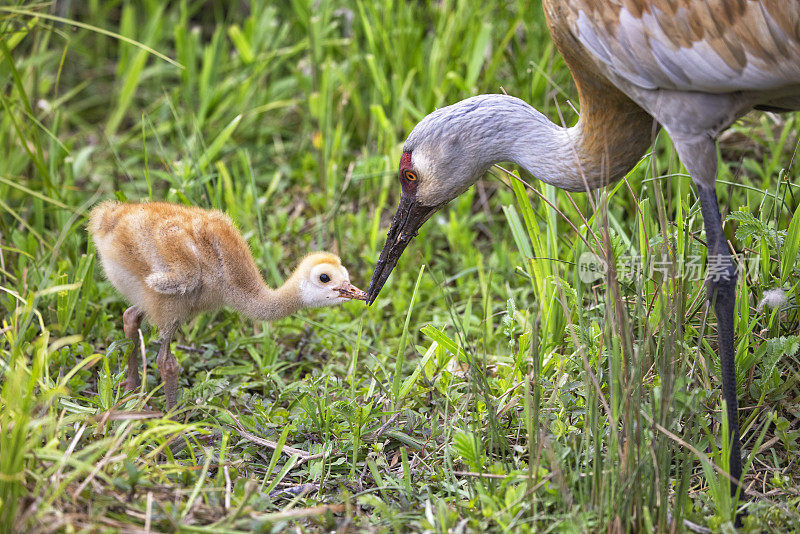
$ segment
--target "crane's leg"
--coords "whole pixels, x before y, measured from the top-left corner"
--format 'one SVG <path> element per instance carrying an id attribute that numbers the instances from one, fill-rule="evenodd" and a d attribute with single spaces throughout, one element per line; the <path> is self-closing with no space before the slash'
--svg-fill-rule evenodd
<path id="1" fill-rule="evenodd" d="M 706 230 L 708 251 L 707 298 L 713 303 L 717 319 L 718 339 L 723 395 L 726 405 L 729 433 L 728 439 L 731 443 L 729 466 L 730 475 L 738 481 L 741 477 L 741 457 L 734 352 L 734 324 L 735 293 L 737 277 L 735 267 L 727 250 L 727 245 L 722 229 L 722 223 L 717 203 L 716 194 L 713 188 L 699 188 L 698 192 Z M 737 484 L 731 484 L 730 491 L 733 496 L 737 490 Z"/>
<path id="2" fill-rule="evenodd" d="M 735 295 L 737 276 L 736 269 L 728 250 L 727 242 L 724 235 L 715 189 L 717 156 L 715 141 L 708 136 L 698 136 L 689 141 L 683 140 L 675 143 L 682 161 L 689 171 L 697 187 L 706 232 L 708 259 L 706 283 L 708 300 L 714 305 L 717 323 L 723 397 L 725 401 L 729 428 L 728 439 L 730 443 L 729 474 L 737 483 L 729 485 L 732 497 L 738 491 L 742 468 L 741 457 L 734 352 L 734 321 Z M 740 524 L 740 519 L 737 515 L 736 524 Z"/>
<path id="3" fill-rule="evenodd" d="M 705 135 L 688 138 L 672 137 L 681 159 L 697 186 L 706 233 L 708 254 L 706 283 L 708 300 L 714 305 L 717 323 L 723 398 L 725 400 L 729 430 L 728 439 L 730 443 L 729 473 L 738 483 L 729 485 L 732 497 L 738 491 L 742 471 L 734 352 L 734 320 L 737 274 L 725 238 L 715 190 L 717 164 L 716 145 L 713 139 Z"/>
<path id="4" fill-rule="evenodd" d="M 131 306 L 123 313 L 123 324 L 125 336 L 132 341 L 133 347 L 128 359 L 128 367 L 126 375 L 125 390 L 136 390 L 140 385 L 140 381 L 138 364 L 139 344 L 139 331 L 143 314 L 137 307 Z"/>
<path id="5" fill-rule="evenodd" d="M 171 325 L 163 329 L 161 336 L 161 345 L 157 357 L 157 366 L 163 382 L 166 399 L 166 407 L 168 412 L 175 408 L 177 397 L 177 380 L 180 368 L 176 358 L 172 353 L 170 347 L 172 337 L 178 325 Z"/>

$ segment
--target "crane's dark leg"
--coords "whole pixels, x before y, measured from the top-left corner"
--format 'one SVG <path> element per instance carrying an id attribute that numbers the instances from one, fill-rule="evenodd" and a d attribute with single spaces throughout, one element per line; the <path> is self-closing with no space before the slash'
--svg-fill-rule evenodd
<path id="1" fill-rule="evenodd" d="M 737 276 L 735 267 L 728 251 L 715 191 L 712 187 L 701 187 L 698 190 L 706 232 L 708 250 L 707 297 L 714 305 L 717 322 L 723 397 L 726 403 L 727 415 L 731 445 L 729 466 L 730 474 L 736 480 L 740 480 L 742 471 L 740 444 L 735 367 L 734 332 L 733 326 Z M 731 495 L 735 494 L 738 485 L 731 484 Z"/>
<path id="2" fill-rule="evenodd" d="M 128 359 L 128 367 L 126 375 L 125 390 L 136 390 L 140 385 L 140 381 L 138 364 L 139 344 L 139 331 L 143 314 L 137 307 L 131 306 L 123 313 L 123 324 L 125 336 L 132 341 L 133 347 Z"/>
<path id="3" fill-rule="evenodd" d="M 170 347 L 172 337 L 178 325 L 172 325 L 163 329 L 161 336 L 161 345 L 157 357 L 157 366 L 163 382 L 166 400 L 166 407 L 168 412 L 175 408 L 177 397 L 177 380 L 180 368 L 176 358 L 172 353 Z"/>
<path id="4" fill-rule="evenodd" d="M 738 490 L 742 471 L 734 352 L 734 315 L 737 275 L 735 266 L 730 255 L 724 233 L 715 190 L 717 167 L 716 142 L 706 134 L 688 135 L 670 131 L 672 139 L 680 157 L 697 187 L 706 233 L 708 254 L 706 283 L 708 300 L 714 305 L 717 323 L 723 399 L 725 400 L 729 431 L 727 438 L 730 443 L 729 474 L 737 482 L 730 485 L 730 491 L 733 497 Z M 737 514 L 735 526 L 740 526 L 740 518 Z"/>

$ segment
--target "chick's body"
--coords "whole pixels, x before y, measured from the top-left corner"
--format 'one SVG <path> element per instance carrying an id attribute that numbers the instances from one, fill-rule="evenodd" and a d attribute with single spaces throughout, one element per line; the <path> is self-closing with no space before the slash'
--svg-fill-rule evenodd
<path id="1" fill-rule="evenodd" d="M 237 308 L 250 296 L 261 293 L 263 281 L 248 247 L 228 216 L 222 212 L 159 202 L 132 204 L 105 202 L 91 212 L 89 228 L 95 242 L 102 265 L 109 280 L 132 304 L 139 307 L 153 323 L 162 328 L 173 322 L 182 323 L 203 311 L 228 305 Z"/>
<path id="2" fill-rule="evenodd" d="M 270 320 L 288 316 L 302 308 L 332 305 L 351 299 L 365 299 L 365 293 L 350 284 L 349 275 L 336 255 L 323 252 L 312 253 L 305 257 L 281 287 L 273 289 L 266 285 L 254 261 L 249 248 L 229 217 L 222 212 L 161 202 L 126 204 L 111 201 L 102 203 L 91 211 L 88 229 L 96 246 L 99 258 L 107 277 L 132 305 L 124 314 L 125 335 L 135 341 L 143 313 L 160 330 L 161 344 L 157 360 L 158 369 L 164 381 L 168 409 L 175 405 L 178 364 L 169 347 L 172 336 L 179 325 L 201 312 L 229 306 L 252 318 Z M 129 358 L 126 387 L 133 390 L 140 385 L 135 350 Z"/>

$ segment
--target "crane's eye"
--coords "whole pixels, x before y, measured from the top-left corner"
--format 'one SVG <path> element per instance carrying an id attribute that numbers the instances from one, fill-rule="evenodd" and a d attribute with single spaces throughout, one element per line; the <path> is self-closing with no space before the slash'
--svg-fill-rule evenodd
<path id="1" fill-rule="evenodd" d="M 404 173 L 404 177 L 409 181 L 416 181 L 418 178 L 416 173 L 412 171 L 408 170 L 407 169 Z"/>
<path id="2" fill-rule="evenodd" d="M 323 283 L 327 283 L 331 280 L 329 275 L 325 273 L 324 273 L 319 276 L 319 280 Z"/>

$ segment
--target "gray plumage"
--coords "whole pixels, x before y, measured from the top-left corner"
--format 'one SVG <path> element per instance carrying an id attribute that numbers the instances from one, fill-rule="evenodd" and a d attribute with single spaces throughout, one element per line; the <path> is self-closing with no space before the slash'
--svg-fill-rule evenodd
<path id="1" fill-rule="evenodd" d="M 508 161 L 520 165 L 538 179 L 569 191 L 588 191 L 619 180 L 642 158 L 659 127 L 666 129 L 695 184 L 705 225 L 710 273 L 707 280 L 708 296 L 716 311 L 723 393 L 726 403 L 731 444 L 730 475 L 737 481 L 742 474 L 735 376 L 733 323 L 737 274 L 727 246 L 715 192 L 717 166 L 716 137 L 751 108 L 785 111 L 800 109 L 800 9 L 795 2 L 759 1 L 738 2 L 682 0 L 665 3 L 645 0 L 610 2 L 606 0 L 544 0 L 542 4 L 553 40 L 573 73 L 582 108 L 578 122 L 570 128 L 559 126 L 518 98 L 502 95 L 480 95 L 437 110 L 421 120 L 406 140 L 398 176 L 403 189 L 398 208 L 368 289 L 368 303 L 374 302 L 402 253 L 421 225 L 436 211 L 476 182 L 492 164 Z M 730 484 L 731 495 L 738 491 L 738 484 Z"/>

